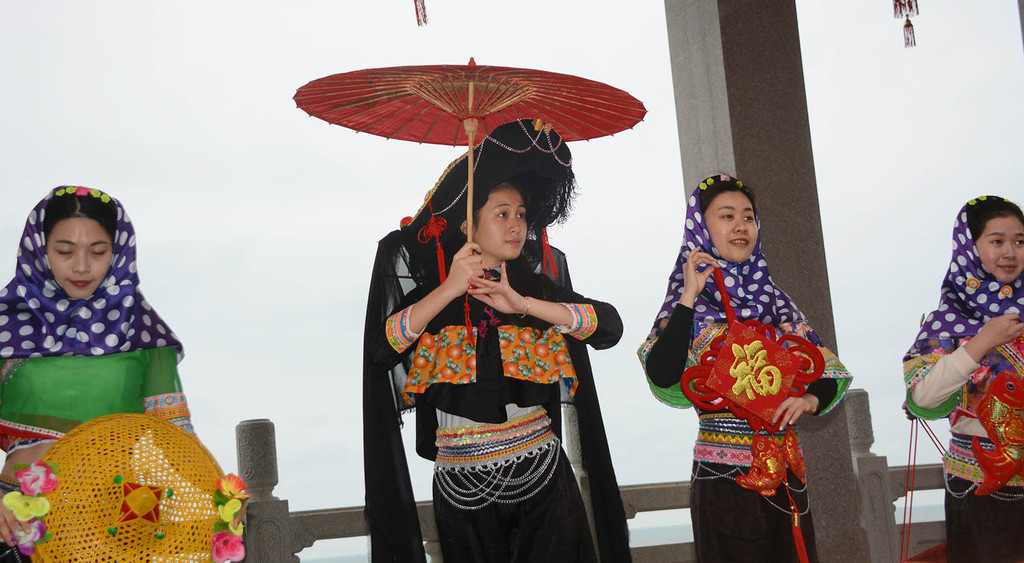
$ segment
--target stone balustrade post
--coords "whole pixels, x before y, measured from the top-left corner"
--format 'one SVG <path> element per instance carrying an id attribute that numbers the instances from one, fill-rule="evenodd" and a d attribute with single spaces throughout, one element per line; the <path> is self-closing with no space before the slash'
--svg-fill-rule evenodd
<path id="1" fill-rule="evenodd" d="M 582 453 L 578 424 L 579 418 L 575 405 L 567 404 L 562 407 L 563 423 L 563 445 L 580 489 L 588 520 L 596 553 L 600 553 L 597 543 L 597 539 L 590 488 L 589 478 L 583 466 Z"/>
<path id="2" fill-rule="evenodd" d="M 276 440 L 273 422 L 267 419 L 245 420 L 236 426 L 236 448 L 239 474 L 248 486 L 248 491 L 253 495 L 247 505 L 245 539 L 246 556 L 244 561 L 250 563 L 299 563 L 299 559 L 291 551 L 291 529 L 288 502 L 273 495 L 274 488 L 278 483 Z"/>
<path id="3" fill-rule="evenodd" d="M 883 562 L 894 563 L 899 561 L 899 531 L 896 524 L 892 490 L 886 457 L 872 454 L 870 449 L 874 442 L 868 393 L 861 389 L 850 389 L 845 398 L 847 421 L 849 430 L 851 451 L 861 509 L 861 523 L 866 535 L 870 560 L 876 563 Z"/>

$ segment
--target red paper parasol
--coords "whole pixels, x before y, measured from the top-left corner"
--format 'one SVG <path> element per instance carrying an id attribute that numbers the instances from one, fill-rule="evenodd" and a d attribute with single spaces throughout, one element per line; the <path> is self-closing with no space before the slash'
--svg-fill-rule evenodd
<path id="1" fill-rule="evenodd" d="M 384 137 L 425 143 L 467 146 L 471 155 L 477 132 L 483 134 L 504 123 L 521 119 L 540 119 L 557 131 L 565 141 L 585 140 L 613 134 L 633 127 L 645 116 L 646 110 L 641 102 L 626 92 L 602 83 L 570 75 L 527 69 L 477 65 L 471 58 L 468 65 L 409 66 L 359 70 L 317 79 L 299 88 L 294 97 L 297 106 L 313 116 L 334 124 Z M 472 241 L 472 211 L 473 161 L 469 158 L 468 235 Z"/>

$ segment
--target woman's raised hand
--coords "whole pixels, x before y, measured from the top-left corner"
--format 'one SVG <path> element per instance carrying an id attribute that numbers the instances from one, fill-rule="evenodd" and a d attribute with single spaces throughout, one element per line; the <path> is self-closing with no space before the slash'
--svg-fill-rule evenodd
<path id="1" fill-rule="evenodd" d="M 463 294 L 471 287 L 473 280 L 481 275 L 484 268 L 480 254 L 481 250 L 479 245 L 475 243 L 466 243 L 454 256 L 447 276 L 443 285 L 453 298 Z"/>
<path id="2" fill-rule="evenodd" d="M 1010 313 L 990 319 L 981 329 L 976 336 L 963 346 L 976 362 L 980 362 L 992 349 L 1009 342 L 1021 336 L 1024 331 L 1024 323 L 1020 323 L 1020 318 L 1017 313 Z"/>
<path id="3" fill-rule="evenodd" d="M 468 291 L 470 295 L 503 314 L 525 314 L 528 309 L 527 299 L 514 290 L 509 284 L 504 261 L 500 268 L 502 278 L 498 281 L 492 281 L 482 277 L 483 270 L 478 268 L 476 276 L 472 278 L 472 286 Z"/>
<path id="4" fill-rule="evenodd" d="M 720 266 L 713 257 L 706 253 L 698 250 L 693 250 L 690 253 L 686 262 L 683 267 L 684 281 L 684 290 L 679 301 L 679 303 L 688 307 L 692 307 L 697 296 L 703 289 L 708 279 L 712 274 L 714 269 Z M 709 266 L 703 272 L 698 272 L 696 268 L 705 264 Z"/>

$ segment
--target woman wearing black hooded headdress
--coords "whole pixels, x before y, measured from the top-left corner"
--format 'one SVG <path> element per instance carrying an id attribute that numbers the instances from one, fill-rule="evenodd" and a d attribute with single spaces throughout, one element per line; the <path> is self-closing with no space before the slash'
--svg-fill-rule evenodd
<path id="1" fill-rule="evenodd" d="M 628 534 L 584 343 L 600 349 L 615 345 L 622 333 L 621 320 L 612 306 L 572 292 L 563 256 L 547 247 L 545 227 L 566 217 L 574 188 L 569 149 L 554 131 L 526 120 L 497 127 L 475 151 L 475 185 L 482 187 L 474 205 L 474 242 L 466 243 L 465 198 L 468 164 L 463 156 L 445 171 L 417 215 L 380 241 L 370 290 L 365 337 L 364 384 L 364 444 L 367 517 L 370 525 L 372 561 L 424 561 L 421 536 L 399 432 L 400 411 L 417 408 L 417 453 L 434 463 L 434 511 L 445 561 L 595 561 L 594 547 L 581 496 L 560 443 L 559 401 L 576 402 L 584 466 L 588 474 L 600 555 L 603 561 L 629 561 Z"/>

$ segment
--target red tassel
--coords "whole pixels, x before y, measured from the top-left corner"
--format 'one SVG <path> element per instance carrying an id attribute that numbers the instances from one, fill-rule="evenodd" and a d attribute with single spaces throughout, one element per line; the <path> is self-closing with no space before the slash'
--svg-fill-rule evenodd
<path id="1" fill-rule="evenodd" d="M 470 297 L 467 293 L 465 298 L 464 305 L 465 324 L 467 332 L 466 340 L 470 345 L 474 347 L 476 346 L 475 339 L 472 328 L 472 324 L 470 316 L 470 305 L 469 301 Z"/>
<path id="2" fill-rule="evenodd" d="M 414 0 L 417 18 L 417 26 L 423 26 L 427 24 L 427 16 L 425 8 L 425 0 Z"/>
<path id="3" fill-rule="evenodd" d="M 904 26 L 904 32 L 905 48 L 908 48 L 916 46 L 916 42 L 915 38 L 914 29 L 909 17 L 907 17 Z"/>
<path id="4" fill-rule="evenodd" d="M 438 237 L 435 240 L 440 283 L 444 283 L 446 279 L 446 273 L 445 258 L 442 246 Z"/>
<path id="5" fill-rule="evenodd" d="M 807 552 L 800 523 L 800 515 L 793 499 L 789 488 L 788 481 L 784 481 L 785 486 L 789 499 L 791 511 L 791 522 L 795 548 L 797 553 L 799 563 L 809 563 Z"/>
<path id="6" fill-rule="evenodd" d="M 542 231 L 542 270 L 551 277 L 556 278 L 559 276 L 553 253 L 550 246 L 546 226 Z"/>
<path id="7" fill-rule="evenodd" d="M 426 224 L 421 229 L 418 234 L 419 241 L 426 244 L 431 238 L 435 239 L 439 276 L 441 284 L 445 281 L 446 277 L 445 259 L 442 247 L 440 241 L 440 237 L 447 227 L 447 221 L 442 217 L 437 217 L 433 215 L 432 205 L 429 199 L 427 202 L 431 215 Z"/>

